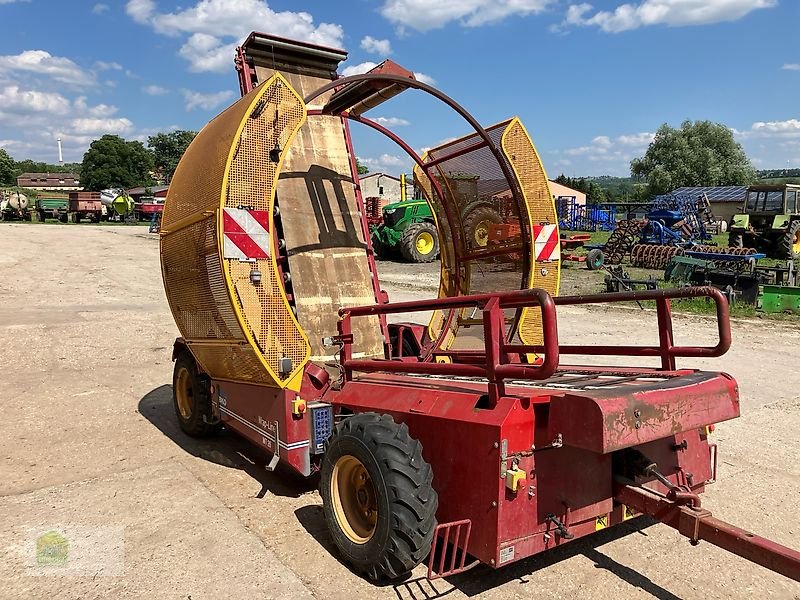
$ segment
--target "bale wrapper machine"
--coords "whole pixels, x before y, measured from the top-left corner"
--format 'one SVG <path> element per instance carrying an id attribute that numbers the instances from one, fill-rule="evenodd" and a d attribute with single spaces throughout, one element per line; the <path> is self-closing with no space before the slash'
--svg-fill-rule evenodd
<path id="1" fill-rule="evenodd" d="M 517 117 L 484 128 L 459 104 L 389 60 L 368 73 L 339 79 L 335 72 L 345 52 L 253 33 L 237 52 L 242 98 L 210 122 L 190 145 L 172 180 L 160 231 L 162 268 L 166 294 L 182 337 L 175 341 L 174 403 L 181 428 L 190 435 L 207 435 L 223 424 L 270 453 L 269 470 L 281 463 L 305 476 L 319 473 L 324 515 L 334 542 L 347 562 L 371 579 L 400 577 L 427 559 L 429 578 L 453 575 L 481 562 L 497 568 L 645 514 L 671 525 L 695 543 L 703 539 L 798 580 L 800 554 L 712 518 L 698 495 L 716 475 L 716 448 L 707 435 L 714 424 L 739 416 L 738 386 L 730 375 L 677 367 L 677 358 L 721 356 L 731 345 L 727 303 L 718 290 L 702 288 L 557 298 L 559 275 L 557 219 L 546 176 L 530 138 Z M 440 297 L 392 304 L 378 281 L 349 129 L 357 121 L 386 135 L 407 152 L 434 215 L 441 242 Z M 651 346 L 562 345 L 558 340 L 557 307 L 636 300 L 655 301 L 659 343 Z M 408 88 L 423 91 L 461 115 L 472 133 L 418 155 L 407 143 L 364 113 Z M 706 296 L 716 303 L 719 340 L 713 347 L 679 346 L 673 338 L 670 299 Z M 520 235 L 480 245 L 464 234 L 465 204 L 477 201 L 498 202 L 519 225 Z M 651 357 L 659 367 L 594 367 L 601 356 Z M 410 312 L 431 315 L 427 326 L 393 321 Z M 456 182 L 467 173 L 478 180 L 469 195 L 461 192 Z M 565 365 L 563 356 L 594 355 L 589 365 Z"/>

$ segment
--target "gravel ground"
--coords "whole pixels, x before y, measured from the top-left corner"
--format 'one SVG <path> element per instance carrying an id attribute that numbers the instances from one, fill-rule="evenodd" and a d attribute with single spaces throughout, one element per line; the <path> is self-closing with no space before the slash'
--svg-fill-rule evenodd
<path id="1" fill-rule="evenodd" d="M 608 531 L 494 572 L 482 567 L 450 580 L 427 582 L 421 567 L 405 582 L 377 587 L 359 578 L 338 561 L 323 521 L 318 494 L 309 483 L 282 473 L 266 473 L 263 454 L 228 432 L 200 443 L 179 433 L 172 414 L 170 349 L 176 330 L 162 291 L 156 239 L 140 227 L 40 226 L 4 223 L 0 228 L 0 340 L 5 368 L 0 383 L 5 417 L 0 434 L 0 598 L 66 597 L 253 598 L 379 598 L 427 600 L 441 596 L 495 598 L 800 598 L 800 585 L 704 543 L 695 548 L 666 526 L 629 526 Z M 800 376 L 795 368 L 798 328 L 790 323 L 734 322 L 734 349 L 719 360 L 692 362 L 692 366 L 728 371 L 740 381 L 743 417 L 720 425 L 715 435 L 721 453 L 719 482 L 708 489 L 703 503 L 718 516 L 792 547 L 800 549 Z M 603 343 L 623 335 L 629 343 L 654 341 L 654 315 L 646 311 L 571 308 L 560 312 L 560 329 L 565 342 Z M 434 295 L 439 267 L 379 263 L 385 287 L 395 301 Z M 51 529 L 64 532 L 71 549 L 66 569 L 37 563 L 36 538 Z M 676 317 L 677 340 L 712 340 L 714 321 L 701 317 Z"/>

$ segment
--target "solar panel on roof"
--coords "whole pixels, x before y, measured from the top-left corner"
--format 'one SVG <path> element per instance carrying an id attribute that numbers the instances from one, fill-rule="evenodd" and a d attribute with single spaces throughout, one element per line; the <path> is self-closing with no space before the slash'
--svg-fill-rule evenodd
<path id="1" fill-rule="evenodd" d="M 701 195 L 705 193 L 710 201 L 714 202 L 727 201 L 741 201 L 745 198 L 747 186 L 713 186 L 711 187 L 684 187 L 676 189 L 671 193 L 678 194 Z"/>

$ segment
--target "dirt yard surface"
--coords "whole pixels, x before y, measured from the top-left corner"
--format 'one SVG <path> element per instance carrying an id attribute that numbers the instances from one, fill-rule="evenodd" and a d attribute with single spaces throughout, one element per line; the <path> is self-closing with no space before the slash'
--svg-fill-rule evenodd
<path id="1" fill-rule="evenodd" d="M 800 599 L 800 585 L 704 543 L 695 548 L 669 528 L 637 521 L 495 571 L 482 567 L 455 578 L 428 582 L 421 567 L 408 580 L 377 587 L 363 580 L 338 561 L 323 520 L 319 496 L 309 482 L 264 470 L 265 456 L 229 432 L 198 442 L 178 431 L 171 402 L 171 344 L 177 332 L 161 288 L 157 240 L 140 227 L 66 227 L 5 224 L 0 227 L 0 344 L 4 365 L 0 386 L 4 418 L 0 435 L 0 598 L 312 598 L 373 598 L 426 600 L 439 597 L 524 598 L 763 598 Z M 721 450 L 719 481 L 707 490 L 703 502 L 715 515 L 794 548 L 800 548 L 800 374 L 797 368 L 798 327 L 782 323 L 734 322 L 734 349 L 721 359 L 695 362 L 692 366 L 729 371 L 740 381 L 743 417 L 719 425 L 714 436 Z M 559 313 L 564 342 L 654 341 L 654 314 L 639 310 L 571 309 Z M 439 267 L 379 263 L 387 291 L 396 300 L 433 296 Z M 714 321 L 700 317 L 676 317 L 677 341 L 712 341 Z M 69 558 L 37 553 L 37 542 L 50 531 L 60 532 L 69 548 Z"/>

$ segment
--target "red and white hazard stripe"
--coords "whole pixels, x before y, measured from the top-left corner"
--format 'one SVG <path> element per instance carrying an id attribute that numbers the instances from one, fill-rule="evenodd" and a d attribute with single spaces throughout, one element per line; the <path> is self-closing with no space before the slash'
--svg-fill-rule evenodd
<path id="1" fill-rule="evenodd" d="M 271 245 L 269 229 L 269 211 L 257 210 L 223 208 L 223 256 L 227 259 L 249 260 L 269 258 L 271 251 Z"/>
<path id="2" fill-rule="evenodd" d="M 534 252 L 536 261 L 551 261 L 560 260 L 560 243 L 559 234 L 557 226 L 553 225 L 533 225 L 534 243 Z"/>

